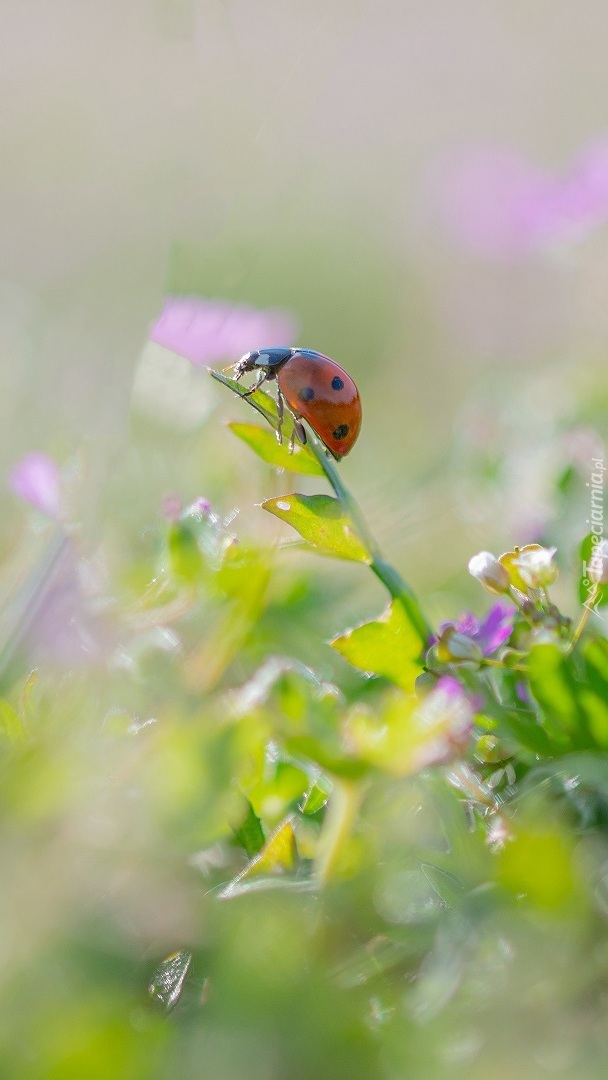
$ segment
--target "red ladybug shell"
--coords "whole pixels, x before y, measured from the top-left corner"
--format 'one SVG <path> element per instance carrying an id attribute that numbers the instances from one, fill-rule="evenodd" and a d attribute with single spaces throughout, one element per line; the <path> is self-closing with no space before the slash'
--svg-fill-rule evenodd
<path id="1" fill-rule="evenodd" d="M 305 353 L 296 351 L 277 371 L 277 381 L 284 398 L 293 411 L 304 418 L 334 456 L 339 459 L 349 453 L 357 438 L 361 426 L 362 412 L 358 390 L 352 378 L 337 363 L 320 353 Z"/>

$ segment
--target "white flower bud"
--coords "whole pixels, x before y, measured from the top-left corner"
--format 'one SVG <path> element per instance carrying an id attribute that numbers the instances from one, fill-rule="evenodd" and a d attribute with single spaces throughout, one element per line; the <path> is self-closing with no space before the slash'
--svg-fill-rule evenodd
<path id="1" fill-rule="evenodd" d="M 468 568 L 471 575 L 477 579 L 487 591 L 493 594 L 500 594 L 508 592 L 510 583 L 507 571 L 490 552 L 482 551 L 469 560 Z"/>
<path id="2" fill-rule="evenodd" d="M 453 661 L 473 661 L 480 663 L 483 658 L 483 652 L 473 639 L 458 632 L 454 626 L 450 625 L 445 628 L 440 635 L 437 642 L 437 655 L 439 660 L 445 663 Z"/>

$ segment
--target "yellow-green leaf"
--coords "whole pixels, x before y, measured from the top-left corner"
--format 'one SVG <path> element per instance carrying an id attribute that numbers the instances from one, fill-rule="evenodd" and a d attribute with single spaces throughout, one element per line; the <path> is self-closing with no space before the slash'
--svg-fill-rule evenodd
<path id="1" fill-rule="evenodd" d="M 569 834 L 549 825 L 535 825 L 531 823 L 527 827 L 520 825 L 513 833 L 509 842 L 499 854 L 497 862 L 497 876 L 501 885 L 518 896 L 525 896 L 530 903 L 544 910 L 558 910 L 577 900 L 577 883 L 573 861 L 573 843 Z"/>
<path id="2" fill-rule="evenodd" d="M 19 715 L 6 700 L 0 698 L 0 735 L 4 736 L 11 742 L 16 742 L 22 739 L 25 734 L 23 724 Z"/>
<path id="3" fill-rule="evenodd" d="M 393 601 L 382 615 L 375 620 L 360 625 L 335 638 L 330 644 L 354 666 L 368 672 L 383 676 L 409 692 L 413 692 L 415 680 L 422 671 L 420 638 L 399 601 Z"/>
<path id="4" fill-rule="evenodd" d="M 292 454 L 289 451 L 288 441 L 278 442 L 276 436 L 272 431 L 262 428 L 255 424 L 232 422 L 227 426 L 241 439 L 263 460 L 271 465 L 302 474 L 324 476 L 323 469 L 314 455 L 308 448 L 295 441 Z"/>
<path id="5" fill-rule="evenodd" d="M 226 899 L 241 892 L 248 891 L 246 887 L 250 880 L 281 875 L 295 867 L 297 853 L 293 823 L 293 818 L 291 815 L 277 827 L 261 850 L 249 861 L 244 869 L 220 894 L 220 899 Z"/>
<path id="6" fill-rule="evenodd" d="M 351 521 L 344 513 L 341 505 L 337 499 L 324 495 L 307 496 L 295 493 L 262 502 L 263 508 L 289 524 L 318 551 L 340 558 L 370 564 L 370 556 L 356 532 Z"/>

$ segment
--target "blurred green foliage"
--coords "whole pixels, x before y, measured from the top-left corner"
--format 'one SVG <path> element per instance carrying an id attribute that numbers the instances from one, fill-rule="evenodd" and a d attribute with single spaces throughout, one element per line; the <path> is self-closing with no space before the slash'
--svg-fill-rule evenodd
<path id="1" fill-rule="evenodd" d="M 417 599 L 372 543 L 354 500 L 314 439 L 288 459 L 270 431 L 239 421 L 232 429 L 245 443 L 242 465 L 272 490 L 279 462 L 308 476 L 314 492 L 275 494 L 261 505 L 306 540 L 306 553 L 286 535 L 251 536 L 201 497 L 116 542 L 104 576 L 78 598 L 88 625 L 87 649 L 53 659 L 48 647 L 33 667 L 32 637 L 15 625 L 15 647 L 5 656 L 0 699 L 0 847 L 4 872 L 0 916 L 3 941 L 0 1075 L 31 1080 L 194 1078 L 307 1080 L 316 1075 L 356 1078 L 602 1075 L 608 1061 L 605 1015 L 608 962 L 608 650 L 597 620 L 573 627 L 540 588 L 526 588 L 513 561 L 513 624 L 500 644 L 462 656 L 463 630 L 423 642 L 425 621 Z M 374 570 L 389 592 L 389 607 L 332 638 L 334 600 L 349 586 L 326 569 L 343 561 L 355 576 Z M 32 519 L 29 527 L 39 544 L 52 544 L 66 526 Z M 260 391 L 246 401 L 276 426 L 273 402 Z M 51 625 L 54 647 L 64 631 L 60 619 Z"/>

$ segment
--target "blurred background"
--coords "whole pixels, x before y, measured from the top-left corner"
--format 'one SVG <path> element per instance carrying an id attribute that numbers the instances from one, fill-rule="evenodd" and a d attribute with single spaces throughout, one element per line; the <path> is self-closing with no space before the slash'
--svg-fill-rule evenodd
<path id="1" fill-rule="evenodd" d="M 428 586 L 441 540 L 446 583 L 475 549 L 536 539 L 560 510 L 547 504 L 546 481 L 589 448 L 564 432 L 599 407 L 608 324 L 605 290 L 608 237 L 601 215 L 576 204 L 542 230 L 518 237 L 511 204 L 535 172 L 559 186 L 576 172 L 582 154 L 608 134 L 608 74 L 603 57 L 608 14 L 601 4 L 435 3 L 247 3 L 150 0 L 134 4 L 5 3 L 1 49 L 2 113 L 0 336 L 2 367 L 0 465 L 5 467 L 31 446 L 65 458 L 77 448 L 86 454 L 88 511 L 93 521 L 114 474 L 137 466 L 128 458 L 131 390 L 138 358 L 167 291 L 290 310 L 299 326 L 298 342 L 328 353 L 351 371 L 361 387 L 365 412 L 364 438 L 343 468 L 388 548 L 421 590 Z M 241 454 L 214 419 L 212 436 L 194 442 L 199 486 L 213 484 L 210 458 L 236 462 Z M 140 479 L 150 498 L 181 481 L 156 461 Z M 200 380 L 200 394 L 226 416 L 232 405 Z M 470 489 L 472 460 L 485 485 L 474 496 Z M 159 428 L 151 442 L 165 451 Z"/>
<path id="2" fill-rule="evenodd" d="M 223 799 L 242 751 L 206 743 L 221 709 L 214 698 L 202 711 L 197 693 L 243 683 L 268 652 L 284 649 L 352 692 L 360 677 L 324 645 L 333 634 L 381 610 L 383 590 L 359 568 L 292 552 L 279 558 L 263 622 L 252 599 L 246 618 L 256 629 L 242 654 L 231 624 L 219 628 L 231 642 L 204 683 L 214 635 L 194 672 L 181 666 L 180 631 L 133 622 L 115 633 L 112 603 L 128 606 L 153 580 L 170 507 L 204 497 L 243 540 L 293 537 L 255 505 L 286 487 L 232 436 L 224 421 L 252 419 L 246 408 L 207 376 L 205 362 L 223 368 L 239 358 L 227 348 L 190 362 L 158 340 L 158 324 L 167 295 L 219 301 L 228 324 L 246 304 L 294 328 L 295 343 L 329 354 L 355 377 L 363 400 L 364 426 L 358 443 L 340 467 L 385 551 L 421 596 L 433 623 L 485 598 L 465 572 L 470 555 L 536 540 L 557 545 L 562 574 L 554 596 L 570 615 L 576 611 L 577 544 L 588 530 L 590 459 L 602 456 L 608 393 L 605 356 L 608 345 L 608 8 L 597 0 L 411 1 L 137 0 L 131 3 L 2 0 L 0 49 L 0 478 L 28 451 L 46 452 L 60 467 L 77 557 L 26 512 L 5 483 L 0 483 L 2 594 L 3 693 L 14 698 L 31 665 L 51 656 L 58 669 L 33 692 L 46 734 L 4 790 L 3 863 L 10 886 L 0 908 L 3 941 L 12 941 L 2 985 L 6 998 L 7 1075 L 60 1080 L 153 1076 L 155 1047 L 171 1037 L 151 1020 L 139 998 L 156 964 L 172 949 L 218 941 L 218 1014 L 208 1033 L 197 1029 L 198 1005 L 186 1014 L 180 1076 L 197 1077 L 203 1053 L 222 1077 L 306 1080 L 310 1074 L 366 1075 L 368 1050 L 351 1041 L 349 1004 L 339 1011 L 313 909 L 285 899 L 232 916 L 201 902 L 201 881 L 187 861 L 216 838 L 226 817 Z M 585 1015 L 568 998 L 571 969 L 583 970 L 576 919 L 557 937 L 548 918 L 538 943 L 534 918 L 513 930 L 518 964 L 506 976 L 512 912 L 489 919 L 470 993 L 483 1010 L 487 984 L 501 985 L 489 1025 L 503 1058 L 484 1043 L 464 998 L 445 1019 L 441 1010 L 458 984 L 449 949 L 430 955 L 418 1006 L 382 1052 L 386 1076 L 420 1075 L 434 1032 L 449 1032 L 440 1064 L 458 1075 L 584 1075 Z M 69 613 L 93 596 L 95 630 L 77 625 L 78 648 L 90 630 L 112 671 L 88 675 L 52 648 L 58 609 L 37 620 L 27 658 L 14 663 L 11 642 L 26 630 L 42 582 L 52 581 Z M 394 852 L 440 832 L 420 793 L 393 786 L 372 801 L 369 833 L 391 890 Z M 329 901 L 327 937 L 342 957 L 345 910 L 365 911 L 373 885 L 358 882 Z M 299 1071 L 295 1015 L 316 1034 L 333 1018 L 309 1066 Z M 192 652 L 218 615 L 215 595 L 183 637 Z M 282 956 L 279 973 L 261 963 L 269 1013 L 259 995 L 259 957 L 249 955 L 252 926 L 265 956 Z M 166 726 L 126 752 L 114 738 L 160 718 Z M 521 1063 L 509 1057 L 524 1028 L 518 1002 L 531 1010 Z M 555 957 L 557 939 L 564 945 L 550 990 L 538 973 Z M 286 960 L 303 924 L 317 944 Z M 385 931 L 363 915 L 352 942 Z M 291 477 L 289 490 L 317 491 L 318 479 Z M 278 1050 L 289 1028 L 288 1072 Z M 523 1062 L 543 1022 L 541 1046 Z M 420 904 L 444 908 L 426 889 Z M 39 1050 L 29 1053 L 31 1015 Z M 241 351 L 282 341 L 250 340 Z M 301 969 L 313 971 L 301 998 Z M 539 951 L 526 969 L 528 941 Z M 379 1000 L 370 1027 L 384 1019 Z"/>

